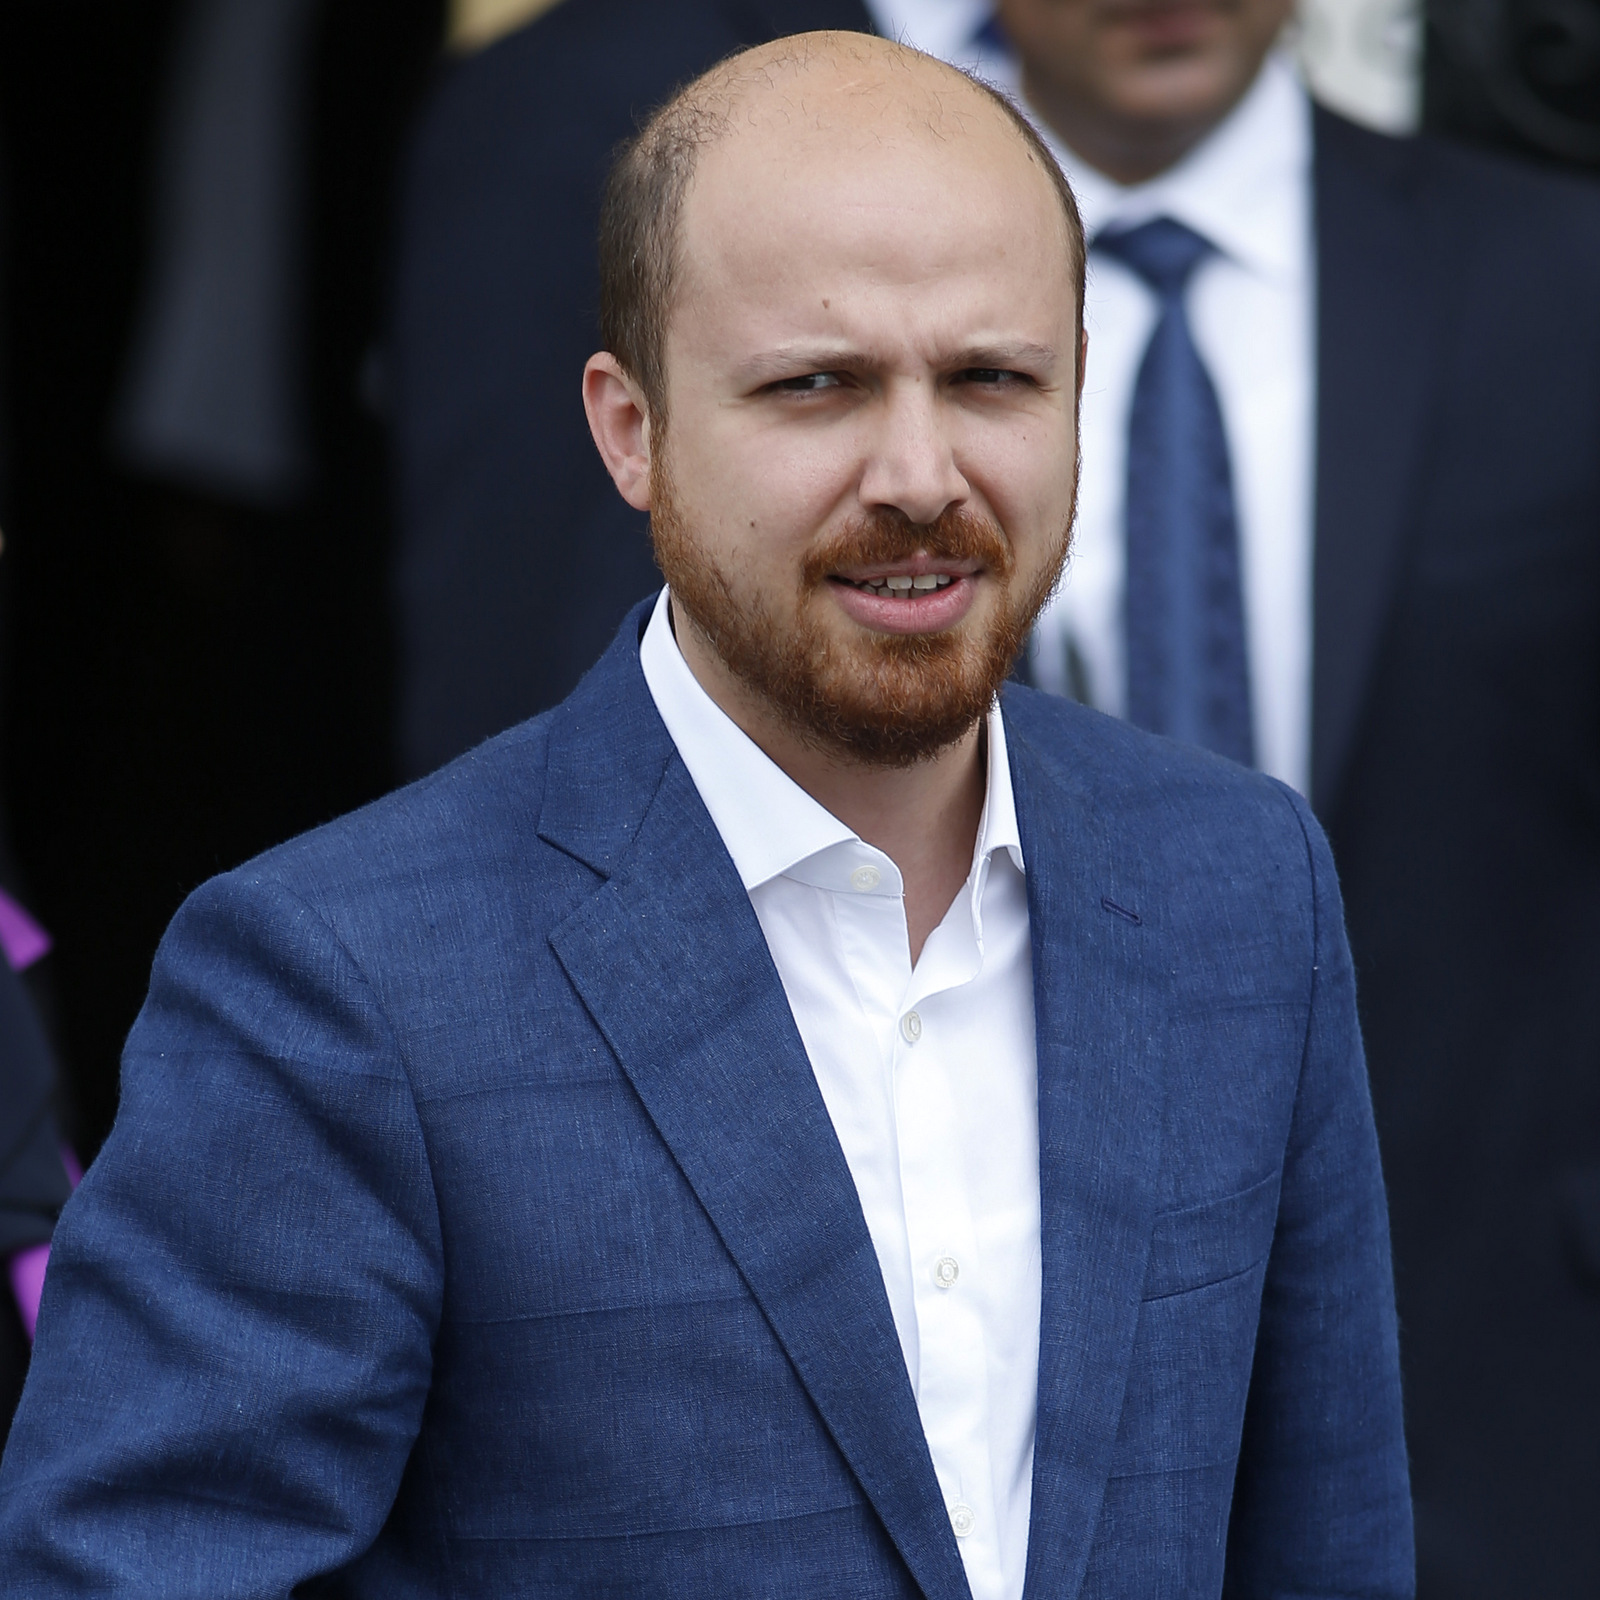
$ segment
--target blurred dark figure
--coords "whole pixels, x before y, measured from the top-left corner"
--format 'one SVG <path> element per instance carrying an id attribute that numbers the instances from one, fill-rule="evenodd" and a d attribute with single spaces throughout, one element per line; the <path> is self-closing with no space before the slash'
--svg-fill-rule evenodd
<path id="1" fill-rule="evenodd" d="M 0 1450 L 4 1445 L 26 1374 L 48 1247 L 57 1215 L 70 1190 L 56 1111 L 58 1080 L 53 1056 L 36 1004 L 45 992 L 39 968 L 52 942 L 20 902 L 20 882 L 6 826 L 3 773 L 0 768 Z M 10 477 L 3 420 L 6 411 L 4 386 L 0 383 L 0 531 L 9 519 Z M 8 221 L 5 172 L 0 162 L 0 262 Z M 5 627 L 4 563 L 0 561 L 0 637 Z M 21 974 L 29 973 L 35 992 L 30 995 Z M 4 714 L 3 683 L 0 679 L 0 725 Z"/>
<path id="2" fill-rule="evenodd" d="M 400 493 L 401 760 L 408 776 L 426 772 L 482 739 L 560 701 L 599 656 L 629 606 L 658 584 L 644 517 L 621 504 L 591 443 L 578 391 L 584 362 L 597 346 L 595 233 L 601 188 L 612 150 L 670 90 L 733 50 L 789 33 L 825 28 L 872 30 L 863 0 L 566 0 L 539 19 L 453 66 L 426 112 L 408 164 L 394 323 L 395 417 Z"/>
<path id="3" fill-rule="evenodd" d="M 1600 175 L 1600 0 L 1428 0 L 1424 85 L 1424 121 L 1428 129 Z"/>
<path id="4" fill-rule="evenodd" d="M 1590 1600 L 1600 1589 L 1600 187 L 1433 139 L 1386 139 L 1310 106 L 1264 54 L 1289 10 L 1286 0 L 1105 9 L 1087 0 L 1000 0 L 1030 106 L 1054 131 L 1092 234 L 1082 547 L 1057 608 L 1091 666 L 1108 655 L 1092 624 L 1114 618 L 1132 679 L 1139 607 L 1096 613 L 1089 577 L 1092 472 L 1098 404 L 1125 359 L 1126 516 L 1110 534 L 1133 587 L 1136 504 L 1147 517 L 1151 471 L 1138 475 L 1142 389 L 1156 356 L 1196 350 L 1215 380 L 1236 485 L 1250 490 L 1264 427 L 1249 403 L 1281 378 L 1306 385 L 1300 449 L 1310 451 L 1300 527 L 1280 516 L 1240 541 L 1243 564 L 1280 561 L 1296 537 L 1307 560 L 1302 607 L 1257 608 L 1252 690 L 1295 659 L 1284 629 L 1298 626 L 1308 670 L 1297 698 L 1311 799 L 1329 831 L 1341 874 L 1391 1205 L 1422 1600 Z M 1287 245 L 1309 252 L 1308 342 L 1263 349 L 1253 327 L 1217 315 L 1251 261 L 1235 227 L 1270 203 L 1278 193 Z M 1282 430 L 1281 403 L 1265 420 L 1277 474 L 1297 442 Z M 1234 364 L 1253 348 L 1261 363 L 1242 388 Z M 1116 307 L 1144 311 L 1137 339 Z M 1199 566 L 1209 598 L 1218 568 Z"/>
<path id="5" fill-rule="evenodd" d="M 8 157 L 11 209 L 5 264 L 6 381 L 12 473 L 5 753 L 18 858 L 57 942 L 56 981 L 73 1142 L 91 1155 L 111 1123 L 121 1042 L 142 1000 L 156 940 L 185 892 L 213 872 L 384 790 L 393 775 L 388 588 L 389 519 L 375 349 L 396 151 L 443 34 L 442 0 L 306 0 L 273 22 L 274 6 L 206 0 L 14 0 L 0 11 L 0 138 Z"/>
<path id="6" fill-rule="evenodd" d="M 0 1448 L 3 1444 L 25 1377 L 45 1258 L 55 1220 L 70 1191 L 54 1109 L 54 1070 L 46 1040 L 30 1001 L 8 961 L 0 960 Z"/>
<path id="7" fill-rule="evenodd" d="M 119 457 L 149 478 L 208 492 L 224 504 L 262 508 L 291 507 L 305 498 L 311 473 L 305 266 L 311 173 L 306 147 L 310 116 L 311 36 L 317 0 L 188 0 L 173 47 L 163 106 L 151 239 L 138 323 L 121 389 L 115 431 Z"/>

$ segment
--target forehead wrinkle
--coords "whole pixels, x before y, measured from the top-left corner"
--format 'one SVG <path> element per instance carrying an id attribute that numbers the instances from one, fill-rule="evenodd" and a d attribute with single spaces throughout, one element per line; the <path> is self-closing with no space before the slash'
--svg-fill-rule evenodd
<path id="1" fill-rule="evenodd" d="M 920 83 L 909 93 L 878 94 L 886 86 L 883 78 L 864 72 L 835 86 L 852 95 L 856 106 L 877 99 L 870 120 L 845 112 L 829 116 L 831 94 L 814 101 L 801 85 L 792 93 L 767 66 L 743 79 L 746 91 L 757 77 L 764 93 L 730 95 L 714 130 L 708 129 L 685 189 L 685 206 L 702 186 L 704 158 L 746 131 L 789 165 L 803 165 L 817 156 L 801 147 L 780 140 L 797 128 L 849 150 L 892 149 L 907 136 L 912 144 L 926 142 L 948 148 L 964 138 L 984 144 L 986 133 L 1001 132 L 1006 155 L 1021 157 L 1070 251 L 1075 249 L 1065 217 L 1059 217 L 1052 179 L 1041 167 L 1039 159 L 1002 114 L 960 73 L 929 58 L 926 72 L 917 72 L 924 59 L 916 56 L 910 63 L 896 59 L 886 64 L 909 76 L 952 78 L 955 83 Z M 1000 143 L 990 139 L 987 147 L 998 156 Z M 802 76 L 812 57 L 794 73 Z"/>
<path id="2" fill-rule="evenodd" d="M 782 171 L 838 161 L 869 151 L 950 150 L 965 136 L 971 142 L 957 160 L 972 173 L 981 167 L 1002 184 L 1001 168 L 1026 173 L 1051 218 L 1050 229 L 1065 246 L 1069 272 L 1081 283 L 1082 249 L 1071 198 L 1053 164 L 987 88 L 956 69 L 903 45 L 863 35 L 825 33 L 784 39 L 731 58 L 685 89 L 653 117 L 644 137 L 679 153 L 679 184 L 662 241 L 662 288 L 658 335 L 663 353 L 705 260 L 690 242 L 709 219 L 696 214 L 712 195 L 713 214 L 724 213 L 728 187 L 717 167 L 720 147 L 746 142 L 745 170 L 730 186 L 755 198 L 775 184 L 774 174 L 760 175 L 761 164 L 780 169 L 776 187 L 783 189 Z M 1014 154 L 1026 157 L 1026 168 L 1010 166 Z M 984 130 L 1004 129 L 1004 144 Z M 1009 229 L 996 241 L 1005 255 Z"/>
<path id="3" fill-rule="evenodd" d="M 697 171 L 685 196 L 675 311 L 690 295 L 712 292 L 730 269 L 737 275 L 803 267 L 806 256 L 785 254 L 775 266 L 766 258 L 775 238 L 765 227 L 745 228 L 750 204 L 765 219 L 775 206 L 774 226 L 780 236 L 789 224 L 804 228 L 815 194 L 803 205 L 787 193 L 786 185 L 762 179 L 741 198 L 740 187 L 753 181 L 748 167 L 733 188 L 725 187 L 721 158 Z M 986 196 L 998 185 L 1027 209 L 1028 222 L 996 234 L 989 245 L 996 257 L 1007 257 L 1021 240 L 1059 235 L 1071 256 L 1071 241 L 1045 175 L 1031 159 L 1026 167 L 1006 163 L 1004 172 L 995 172 L 977 151 L 974 160 L 960 162 L 964 183 L 982 182 Z M 918 266 L 909 278 L 900 270 L 902 259 L 879 232 L 862 232 L 854 265 L 890 286 L 905 287 L 945 270 L 938 261 Z M 864 195 L 847 179 L 844 193 L 833 194 L 820 225 L 829 232 L 831 222 L 864 207 L 872 211 L 910 211 L 917 220 L 926 215 L 925 194 L 908 195 L 874 186 Z M 815 171 L 817 153 L 771 145 L 748 154 L 758 162 L 775 158 L 782 167 Z M 850 149 L 864 146 L 891 153 L 898 141 L 868 130 L 865 140 L 853 138 L 832 157 L 847 161 Z M 738 167 L 744 161 L 728 153 Z"/>

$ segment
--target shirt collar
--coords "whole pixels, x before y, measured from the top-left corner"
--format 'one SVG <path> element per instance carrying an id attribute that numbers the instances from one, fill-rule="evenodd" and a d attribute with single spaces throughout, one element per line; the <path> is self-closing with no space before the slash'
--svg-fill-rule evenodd
<path id="1" fill-rule="evenodd" d="M 690 670 L 674 637 L 668 610 L 669 591 L 663 587 L 641 642 L 641 666 L 654 702 L 748 892 L 777 877 L 787 875 L 821 888 L 854 893 L 901 894 L 899 874 L 887 857 L 863 841 L 793 781 L 718 707 Z M 1005 849 L 1020 872 L 1023 862 L 1002 716 L 997 702 L 987 719 L 988 752 L 985 803 L 977 838 L 972 879 L 976 886 L 980 866 L 997 850 Z M 865 866 L 879 874 L 865 891 L 859 874 Z"/>
<path id="2" fill-rule="evenodd" d="M 1251 89 L 1225 121 L 1174 167 L 1141 184 L 1121 186 L 1078 157 L 1023 104 L 1059 161 L 1078 200 L 1088 238 L 1109 227 L 1126 228 L 1165 214 L 1191 227 L 1237 263 L 1268 278 L 1296 281 L 1307 271 L 1310 258 L 1308 184 L 1312 154 L 1310 101 L 1293 64 L 1277 51 L 1267 61 Z"/>

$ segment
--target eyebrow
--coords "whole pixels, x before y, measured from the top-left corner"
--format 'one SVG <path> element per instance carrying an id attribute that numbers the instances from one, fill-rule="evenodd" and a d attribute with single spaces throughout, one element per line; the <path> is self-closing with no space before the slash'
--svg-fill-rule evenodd
<path id="1" fill-rule="evenodd" d="M 813 372 L 872 368 L 880 363 L 869 351 L 850 344 L 808 344 L 756 354 L 738 368 L 740 380 L 754 386 Z M 1060 357 L 1053 347 L 1029 341 L 1003 341 L 957 350 L 939 364 L 946 370 L 1030 368 L 1052 370 Z"/>

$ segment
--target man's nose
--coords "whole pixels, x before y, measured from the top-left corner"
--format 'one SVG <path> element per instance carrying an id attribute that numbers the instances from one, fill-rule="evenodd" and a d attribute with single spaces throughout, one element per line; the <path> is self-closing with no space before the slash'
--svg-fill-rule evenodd
<path id="1" fill-rule="evenodd" d="M 931 524 L 945 511 L 966 501 L 971 490 L 957 463 L 953 446 L 941 416 L 935 385 L 918 381 L 893 384 L 886 392 L 860 486 L 861 500 L 870 507 L 894 507 L 916 524 Z"/>

